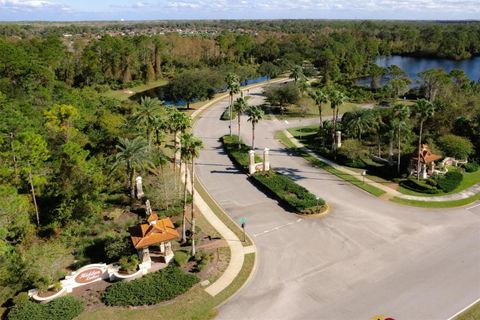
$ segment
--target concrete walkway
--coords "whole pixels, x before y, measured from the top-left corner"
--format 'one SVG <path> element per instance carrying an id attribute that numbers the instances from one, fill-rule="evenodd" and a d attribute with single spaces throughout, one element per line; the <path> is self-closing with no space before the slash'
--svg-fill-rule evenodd
<path id="1" fill-rule="evenodd" d="M 389 198 L 397 197 L 402 199 L 429 202 L 439 202 L 460 200 L 472 197 L 480 193 L 480 183 L 462 191 L 451 195 L 435 196 L 431 197 L 407 195 L 399 192 L 389 187 L 365 177 L 365 183 L 373 186 L 386 192 L 386 196 L 382 196 L 382 198 L 391 199 Z M 283 130 L 284 134 L 289 138 L 296 147 L 303 148 L 310 155 L 331 166 L 340 171 L 353 176 L 359 176 L 358 172 L 353 171 L 344 166 L 338 164 L 311 151 L 300 142 L 296 138 L 292 136 L 288 130 Z"/>

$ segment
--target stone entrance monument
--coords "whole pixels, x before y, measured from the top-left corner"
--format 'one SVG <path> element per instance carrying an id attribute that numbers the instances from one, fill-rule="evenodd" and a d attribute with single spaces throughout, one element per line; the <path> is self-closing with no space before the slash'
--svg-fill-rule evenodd
<path id="1" fill-rule="evenodd" d="M 268 171 L 270 170 L 269 149 L 265 148 L 263 152 L 263 162 L 255 163 L 255 151 L 250 149 L 249 154 L 249 174 L 253 174 L 258 171 L 264 171 L 262 172 Z"/>

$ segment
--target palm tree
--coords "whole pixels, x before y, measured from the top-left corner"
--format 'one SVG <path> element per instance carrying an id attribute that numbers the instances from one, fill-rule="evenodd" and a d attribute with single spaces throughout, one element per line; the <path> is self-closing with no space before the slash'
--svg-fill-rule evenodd
<path id="1" fill-rule="evenodd" d="M 181 241 L 184 242 L 186 241 L 186 221 L 187 201 L 188 189 L 187 191 L 188 177 L 188 163 L 191 158 L 191 154 L 189 148 L 193 138 L 193 135 L 190 133 L 184 133 L 181 137 L 181 146 L 180 150 L 181 160 L 184 164 L 184 192 L 183 205 L 182 222 L 183 220 L 182 227 L 182 234 Z"/>
<path id="2" fill-rule="evenodd" d="M 188 146 L 188 150 L 190 154 L 191 166 L 191 183 L 192 191 L 191 214 L 191 219 L 192 223 L 191 227 L 192 243 L 192 256 L 195 256 L 196 252 L 195 243 L 195 226 L 196 226 L 194 201 L 195 195 L 195 159 L 199 157 L 200 151 L 203 147 L 202 141 L 198 138 L 192 136 L 189 142 Z"/>
<path id="3" fill-rule="evenodd" d="M 299 81 L 297 86 L 302 96 L 304 96 L 306 92 L 308 92 L 311 86 L 310 85 L 306 78 L 301 78 Z"/>
<path id="4" fill-rule="evenodd" d="M 233 100 L 234 94 L 238 94 L 240 90 L 240 83 L 239 79 L 237 75 L 233 73 L 229 73 L 226 77 L 225 79 L 228 91 L 229 91 L 230 98 L 229 113 L 229 127 L 230 137 L 232 134 L 232 116 Z"/>
<path id="5" fill-rule="evenodd" d="M 297 65 L 293 67 L 291 71 L 290 78 L 293 78 L 295 83 L 296 84 L 298 80 L 305 77 L 303 73 L 303 69 L 301 66 Z"/>
<path id="6" fill-rule="evenodd" d="M 347 97 L 343 92 L 336 90 L 332 90 L 329 95 L 329 99 L 331 103 L 331 107 L 333 110 L 333 128 L 332 137 L 333 141 L 332 148 L 334 150 L 336 150 L 335 145 L 336 147 L 337 135 L 337 127 L 339 111 L 341 105 L 346 102 L 347 98 Z"/>
<path id="7" fill-rule="evenodd" d="M 169 128 L 171 133 L 173 133 L 173 144 L 174 153 L 172 158 L 172 162 L 174 166 L 174 170 L 175 172 L 176 155 L 178 148 L 177 149 L 178 143 L 177 139 L 178 137 L 178 133 L 184 133 L 187 129 L 191 127 L 191 119 L 188 115 L 181 112 L 175 109 L 171 113 L 168 122 Z"/>
<path id="8" fill-rule="evenodd" d="M 352 118 L 347 122 L 346 126 L 350 134 L 362 141 L 362 135 L 372 126 L 374 119 L 372 113 L 368 110 L 362 110 L 360 111 L 352 112 Z"/>
<path id="9" fill-rule="evenodd" d="M 420 123 L 419 136 L 418 149 L 417 172 L 417 180 L 421 179 L 420 178 L 420 160 L 422 140 L 423 128 L 424 122 L 429 118 L 433 117 L 435 109 L 434 105 L 429 101 L 425 99 L 419 99 L 415 104 L 415 110 L 417 114 L 420 118 Z"/>
<path id="10" fill-rule="evenodd" d="M 259 121 L 263 119 L 264 115 L 264 111 L 258 106 L 252 106 L 248 111 L 248 117 L 249 115 L 248 121 L 252 123 L 252 150 L 256 149 L 255 148 L 255 126 Z"/>
<path id="11" fill-rule="evenodd" d="M 148 147 L 146 142 L 142 137 L 138 137 L 132 140 L 121 138 L 119 138 L 119 144 L 115 145 L 118 151 L 115 157 L 115 161 L 113 165 L 113 169 L 115 169 L 122 164 L 126 164 L 126 172 L 128 181 L 127 185 L 130 192 L 130 195 L 132 202 L 135 196 L 134 183 L 135 172 L 147 166 L 149 162 L 147 156 L 147 149 Z"/>
<path id="12" fill-rule="evenodd" d="M 395 119 L 396 119 L 397 128 L 398 148 L 397 168 L 397 172 L 399 175 L 400 171 L 401 165 L 400 166 L 401 160 L 401 129 L 406 126 L 406 122 L 408 119 L 410 115 L 410 109 L 407 105 L 403 104 L 399 103 L 401 104 L 396 104 L 393 109 Z"/>
<path id="13" fill-rule="evenodd" d="M 318 89 L 314 91 L 310 91 L 309 95 L 313 100 L 318 109 L 319 115 L 320 124 L 320 128 L 324 127 L 323 126 L 322 111 L 322 105 L 327 103 L 328 101 L 328 96 L 326 92 L 322 90 Z"/>
<path id="14" fill-rule="evenodd" d="M 241 97 L 239 99 L 238 97 L 233 106 L 234 110 L 237 114 L 238 124 L 238 148 L 240 151 L 241 145 L 240 133 L 241 119 L 241 115 L 248 109 L 248 105 L 246 99 Z"/>
<path id="15" fill-rule="evenodd" d="M 134 114 L 133 118 L 136 123 L 141 126 L 144 126 L 146 130 L 147 139 L 149 150 L 151 146 L 151 135 L 157 121 L 159 117 L 161 110 L 161 102 L 158 98 L 142 97 L 139 110 Z"/>

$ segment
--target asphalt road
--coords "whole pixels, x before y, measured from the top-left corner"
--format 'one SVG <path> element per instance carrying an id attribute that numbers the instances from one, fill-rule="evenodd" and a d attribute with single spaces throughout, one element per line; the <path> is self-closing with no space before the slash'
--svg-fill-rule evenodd
<path id="1" fill-rule="evenodd" d="M 379 315 L 402 319 L 438 320 L 448 318 L 480 297 L 480 210 L 466 208 L 442 210 L 412 208 L 380 200 L 320 169 L 314 168 L 302 159 L 288 154 L 284 147 L 273 138 L 275 130 L 315 123 L 317 119 L 286 121 L 261 121 L 256 131 L 256 145 L 260 148 L 269 147 L 271 151 L 271 163 L 275 169 L 283 172 L 328 202 L 332 207 L 331 214 L 321 219 L 301 218 L 282 209 L 277 203 L 255 188 L 233 165 L 222 149 L 219 138 L 228 132 L 228 121 L 218 120 L 229 102 L 225 99 L 208 109 L 196 123 L 194 132 L 204 140 L 205 147 L 197 163 L 198 176 L 211 194 L 232 218 L 247 217 L 247 231 L 255 241 L 258 251 L 258 268 L 251 282 L 232 299 L 220 308 L 219 319 L 367 319 Z M 251 125 L 242 117 L 242 138 L 249 144 L 251 137 Z M 250 90 L 251 104 L 261 103 L 260 89 Z M 236 121 L 234 121 L 233 132 L 236 133 Z"/>

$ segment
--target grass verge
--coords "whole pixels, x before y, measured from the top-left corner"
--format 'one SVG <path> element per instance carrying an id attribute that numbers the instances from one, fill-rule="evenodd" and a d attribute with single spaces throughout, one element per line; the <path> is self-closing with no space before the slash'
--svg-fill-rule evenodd
<path id="1" fill-rule="evenodd" d="M 127 308 L 115 307 L 103 307 L 88 313 L 81 314 L 76 320 L 128 320 L 132 319 L 141 320 L 149 320 L 153 319 L 162 320 L 186 320 L 195 319 L 199 320 L 208 319 L 213 319 L 217 314 L 216 306 L 224 302 L 241 288 L 253 270 L 255 261 L 255 253 L 245 255 L 244 263 L 240 272 L 231 284 L 224 290 L 215 297 L 210 296 L 200 285 L 197 285 L 187 292 L 171 301 L 148 307 Z"/>
<path id="2" fill-rule="evenodd" d="M 216 202 L 212 199 L 198 179 L 196 179 L 195 184 L 195 188 L 196 190 L 211 209 L 224 224 L 231 230 L 236 234 L 239 239 L 243 239 L 243 232 L 241 228 L 230 218 Z M 251 246 L 252 244 L 251 240 L 247 237 L 245 242 L 243 242 L 243 246 Z"/>
<path id="3" fill-rule="evenodd" d="M 459 200 L 445 201 L 420 201 L 403 199 L 396 197 L 390 200 L 400 204 L 418 207 L 429 208 L 448 208 L 459 207 L 464 206 L 476 201 L 480 200 L 480 194 L 464 199 Z"/>
<path id="4" fill-rule="evenodd" d="M 476 320 L 480 319 L 480 302 L 477 302 L 477 303 L 456 317 L 455 320 Z"/>
<path id="5" fill-rule="evenodd" d="M 295 146 L 291 140 L 281 131 L 276 133 L 275 138 L 281 142 L 295 154 L 302 157 L 313 165 L 313 166 L 318 167 L 348 182 L 377 197 L 382 196 L 386 192 L 369 184 L 364 184 L 361 180 L 351 175 L 345 173 L 323 162 L 310 154 L 299 148 Z"/>

